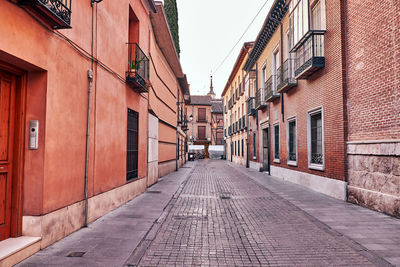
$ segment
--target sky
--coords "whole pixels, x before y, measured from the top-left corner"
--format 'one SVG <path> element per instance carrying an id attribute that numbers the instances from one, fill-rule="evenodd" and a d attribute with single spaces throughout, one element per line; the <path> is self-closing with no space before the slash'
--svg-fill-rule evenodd
<path id="1" fill-rule="evenodd" d="M 241 48 L 244 42 L 253 41 L 255 40 L 260 30 L 272 4 L 273 0 L 204 0 L 200 1 L 190 0 L 177 0 L 179 24 L 180 47 L 181 51 L 180 56 L 181 63 L 183 70 L 187 75 L 188 81 L 190 85 L 191 94 L 207 94 L 210 86 L 210 76 L 211 72 L 215 72 L 213 78 L 214 91 L 219 98 L 225 86 Z M 240 41 L 223 65 L 216 71 L 217 68 L 245 31 L 248 26 L 262 7 L 261 13 L 258 16 L 245 35 Z"/>

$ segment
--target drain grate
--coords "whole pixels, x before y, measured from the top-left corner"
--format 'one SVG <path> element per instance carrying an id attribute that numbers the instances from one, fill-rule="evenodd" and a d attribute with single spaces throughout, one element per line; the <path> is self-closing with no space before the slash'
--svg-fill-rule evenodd
<path id="1" fill-rule="evenodd" d="M 153 190 L 151 191 L 147 191 L 147 193 L 150 193 L 157 194 L 161 193 L 161 191 Z"/>
<path id="2" fill-rule="evenodd" d="M 220 196 L 221 199 L 226 200 L 228 200 L 232 198 L 229 196 Z"/>
<path id="3" fill-rule="evenodd" d="M 181 216 L 177 215 L 172 217 L 174 218 L 172 219 L 179 220 L 189 220 L 187 219 L 196 220 L 208 220 L 208 216 Z"/>
<path id="4" fill-rule="evenodd" d="M 68 254 L 67 257 L 81 257 L 87 252 L 72 252 Z"/>

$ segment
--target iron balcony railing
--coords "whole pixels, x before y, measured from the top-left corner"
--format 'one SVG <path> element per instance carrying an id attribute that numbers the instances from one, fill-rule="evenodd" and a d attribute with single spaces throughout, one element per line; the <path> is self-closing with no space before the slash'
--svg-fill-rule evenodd
<path id="1" fill-rule="evenodd" d="M 236 88 L 236 99 L 239 100 L 240 96 L 240 89 L 238 88 Z"/>
<path id="2" fill-rule="evenodd" d="M 146 92 L 148 91 L 146 87 L 146 82 L 149 78 L 149 60 L 142 50 L 140 48 L 138 44 L 134 43 L 128 43 L 128 69 L 126 73 L 126 81 L 133 89 L 137 89 L 140 92 Z"/>
<path id="3" fill-rule="evenodd" d="M 71 4 L 72 0 L 19 0 L 18 4 L 33 12 L 30 12 L 39 17 L 45 22 L 50 25 L 54 29 L 60 29 L 71 28 Z"/>
<path id="4" fill-rule="evenodd" d="M 233 107 L 232 96 L 229 100 L 229 109 L 231 109 Z"/>
<path id="5" fill-rule="evenodd" d="M 240 131 L 239 130 L 239 122 L 237 121 L 235 122 L 236 132 Z"/>
<path id="6" fill-rule="evenodd" d="M 268 79 L 265 84 L 265 101 L 269 102 L 274 100 L 274 99 L 279 97 L 279 95 L 277 92 L 276 88 L 277 84 L 276 75 L 271 75 Z"/>
<path id="7" fill-rule="evenodd" d="M 245 90 L 244 89 L 243 83 L 241 83 L 239 84 L 239 88 L 240 96 L 242 96 L 243 95 Z"/>
<path id="8" fill-rule="evenodd" d="M 246 129 L 247 125 L 246 127 L 246 120 L 245 116 L 242 116 L 242 125 L 243 129 Z"/>
<path id="9" fill-rule="evenodd" d="M 286 59 L 284 63 L 278 68 L 277 73 L 277 82 L 278 80 L 277 90 L 278 92 L 282 92 L 295 86 L 297 86 L 297 81 L 294 74 L 294 70 L 295 58 L 291 57 L 291 58 Z"/>
<path id="10" fill-rule="evenodd" d="M 257 89 L 256 98 L 256 109 L 260 109 L 265 107 L 266 106 L 265 97 L 265 89 L 263 88 L 259 88 Z"/>
<path id="11" fill-rule="evenodd" d="M 242 130 L 242 122 L 241 117 L 238 122 L 239 122 L 239 126 L 237 127 L 239 127 L 239 131 Z"/>
<path id="12" fill-rule="evenodd" d="M 228 128 L 228 136 L 231 136 L 232 132 L 232 129 L 230 125 Z"/>
<path id="13" fill-rule="evenodd" d="M 250 115 L 255 115 L 256 113 L 256 98 L 254 97 L 249 97 L 247 100 L 247 114 Z"/>
<path id="14" fill-rule="evenodd" d="M 305 35 L 293 49 L 295 52 L 296 57 L 295 62 L 295 75 L 296 79 L 305 79 L 309 77 L 312 73 L 325 66 L 324 47 L 324 37 L 325 31 L 321 30 L 311 30 Z"/>

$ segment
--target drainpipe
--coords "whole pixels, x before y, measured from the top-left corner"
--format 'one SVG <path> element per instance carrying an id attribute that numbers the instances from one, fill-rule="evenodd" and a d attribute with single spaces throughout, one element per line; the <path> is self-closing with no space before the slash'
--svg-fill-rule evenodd
<path id="1" fill-rule="evenodd" d="M 93 75 L 94 59 L 93 61 L 94 53 L 94 6 L 92 1 L 91 8 L 92 6 L 92 16 L 91 39 L 92 37 L 91 44 L 91 69 L 88 70 L 88 82 L 89 80 L 88 89 L 88 97 L 87 120 L 86 131 L 85 164 L 84 189 L 84 201 L 85 205 L 84 214 L 84 227 L 87 227 L 88 223 L 88 175 L 89 167 L 90 133 L 90 124 L 91 102 L 91 98 L 93 82 Z"/>
<path id="2" fill-rule="evenodd" d="M 179 88 L 177 88 L 177 116 L 176 133 L 176 171 L 178 171 L 178 166 L 179 150 L 179 135 L 178 130 L 179 114 L 179 104 L 180 106 L 179 99 Z"/>

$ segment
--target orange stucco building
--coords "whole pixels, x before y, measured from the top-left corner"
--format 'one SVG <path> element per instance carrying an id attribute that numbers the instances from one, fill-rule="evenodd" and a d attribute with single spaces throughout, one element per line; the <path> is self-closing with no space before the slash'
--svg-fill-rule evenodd
<path id="1" fill-rule="evenodd" d="M 44 4 L 40 1 L 15 1 L 0 1 L 0 64 L 1 112 L 0 205 L 0 242 L 11 242 L 25 248 L 27 255 L 10 253 L 1 263 L 10 264 L 56 241 L 126 202 L 142 192 L 161 176 L 173 171 L 186 161 L 186 156 L 182 144 L 186 139 L 186 133 L 177 110 L 189 102 L 189 88 L 178 59 L 161 4 L 148 0 L 120 0 L 117 4 L 112 1 L 62 1 L 62 6 L 51 6 L 53 2 Z"/>

